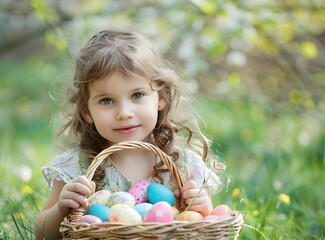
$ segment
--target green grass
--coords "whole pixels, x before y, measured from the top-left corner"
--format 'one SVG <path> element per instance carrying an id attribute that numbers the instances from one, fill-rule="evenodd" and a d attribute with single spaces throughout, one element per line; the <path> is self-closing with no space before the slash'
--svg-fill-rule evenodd
<path id="1" fill-rule="evenodd" d="M 261 96 L 249 94 L 243 89 L 233 89 L 232 96 L 220 98 L 213 96 L 201 96 L 198 105 L 198 111 L 207 124 L 206 132 L 213 141 L 213 149 L 228 166 L 222 178 L 225 183 L 223 191 L 213 198 L 215 204 L 225 203 L 244 214 L 245 222 L 240 235 L 240 239 L 325 239 L 325 156 L 324 108 L 316 107 L 307 111 L 296 105 L 274 103 Z M 33 231 L 34 219 L 45 202 L 48 191 L 46 183 L 40 171 L 41 166 L 52 159 L 57 154 L 51 138 L 53 134 L 51 120 L 58 108 L 49 97 L 48 91 L 52 86 L 53 81 L 60 77 L 60 68 L 48 61 L 34 59 L 26 63 L 8 62 L 0 62 L 0 84 L 1 112 L 0 141 L 1 145 L 0 160 L 1 164 L 0 173 L 2 183 L 0 187 L 0 210 L 0 239 L 33 239 Z"/>

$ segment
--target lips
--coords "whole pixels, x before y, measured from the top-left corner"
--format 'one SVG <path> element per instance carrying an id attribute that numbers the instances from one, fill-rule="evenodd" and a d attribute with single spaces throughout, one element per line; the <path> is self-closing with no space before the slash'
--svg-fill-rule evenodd
<path id="1" fill-rule="evenodd" d="M 134 132 L 141 126 L 139 125 L 129 125 L 127 126 L 123 126 L 115 129 L 113 129 L 117 132 L 121 134 L 129 134 Z"/>

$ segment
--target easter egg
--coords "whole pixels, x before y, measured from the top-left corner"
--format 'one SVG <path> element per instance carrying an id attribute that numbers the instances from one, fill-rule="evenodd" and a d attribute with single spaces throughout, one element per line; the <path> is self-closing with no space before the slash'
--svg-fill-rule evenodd
<path id="1" fill-rule="evenodd" d="M 78 222 L 81 223 L 87 223 L 91 224 L 100 223 L 103 221 L 101 219 L 95 216 L 91 215 L 85 215 L 81 217 Z"/>
<path id="2" fill-rule="evenodd" d="M 132 207 L 135 205 L 135 200 L 133 196 L 130 193 L 126 192 L 113 192 L 109 197 L 107 201 L 107 206 L 111 207 L 116 204 L 124 204 L 129 206 Z"/>
<path id="3" fill-rule="evenodd" d="M 152 206 L 154 206 L 150 203 L 141 203 L 136 205 L 133 207 L 141 216 L 143 220 L 144 218 L 144 217 Z"/>
<path id="4" fill-rule="evenodd" d="M 136 183 L 129 189 L 128 193 L 130 193 L 135 199 L 135 204 L 143 203 L 148 202 L 147 196 L 146 194 L 147 188 L 151 183 L 150 181 L 146 180 L 140 180 L 140 181 Z"/>
<path id="5" fill-rule="evenodd" d="M 142 218 L 138 212 L 133 208 L 128 205 L 124 204 L 116 204 L 112 206 L 110 211 L 109 214 L 109 221 L 112 222 L 124 223 L 137 224 L 142 222 Z"/>
<path id="6" fill-rule="evenodd" d="M 157 183 L 151 183 L 147 188 L 147 197 L 150 203 L 154 204 L 159 202 L 162 201 L 168 202 L 172 207 L 175 203 L 175 198 L 173 192 L 167 187 L 161 184 Z"/>
<path id="7" fill-rule="evenodd" d="M 102 190 L 98 191 L 94 193 L 88 198 L 89 202 L 90 205 L 95 204 L 106 204 L 109 197 L 110 197 L 111 193 L 109 190 Z"/>
<path id="8" fill-rule="evenodd" d="M 174 206 L 172 206 L 173 216 L 174 214 L 174 219 L 179 215 L 180 211 Z"/>
<path id="9" fill-rule="evenodd" d="M 225 204 L 221 204 L 219 205 L 213 209 L 213 210 L 210 215 L 214 215 L 220 217 L 228 217 L 232 216 L 233 211 Z"/>
<path id="10" fill-rule="evenodd" d="M 199 221 L 203 219 L 203 217 L 200 213 L 193 211 L 185 211 L 180 213 L 179 213 L 177 217 L 176 216 L 175 220 L 182 221 Z"/>
<path id="11" fill-rule="evenodd" d="M 103 221 L 103 222 L 108 220 L 108 214 L 110 211 L 110 207 L 107 206 L 103 204 L 92 204 L 94 205 L 90 205 L 89 209 L 88 207 L 87 213 L 88 215 L 92 215 L 97 217 Z"/>
<path id="12" fill-rule="evenodd" d="M 149 210 L 145 216 L 143 220 L 145 222 L 158 222 L 162 223 L 167 222 L 172 222 L 174 219 L 174 217 L 172 209 L 169 203 L 165 202 L 166 201 L 162 201 L 154 204 L 153 205 Z"/>

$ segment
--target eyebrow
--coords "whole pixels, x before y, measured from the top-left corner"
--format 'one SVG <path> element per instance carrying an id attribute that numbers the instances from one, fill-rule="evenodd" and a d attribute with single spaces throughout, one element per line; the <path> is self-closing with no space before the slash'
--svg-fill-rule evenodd
<path id="1" fill-rule="evenodd" d="M 101 98 L 108 97 L 109 99 L 111 94 L 109 93 L 98 93 L 100 94 L 97 94 L 91 99 L 95 100 Z M 130 91 L 130 92 L 134 93 L 135 92 L 142 91 L 146 90 L 146 91 L 150 90 L 148 91 L 155 91 L 155 90 L 148 87 L 139 87 L 141 88 L 136 88 Z"/>
<path id="2" fill-rule="evenodd" d="M 94 100 L 106 97 L 109 95 L 104 93 L 103 93 L 101 94 L 95 95 L 92 99 Z"/>

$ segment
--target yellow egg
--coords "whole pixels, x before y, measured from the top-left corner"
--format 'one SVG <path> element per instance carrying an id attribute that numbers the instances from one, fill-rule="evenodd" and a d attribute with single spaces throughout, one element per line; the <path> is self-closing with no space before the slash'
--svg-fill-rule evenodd
<path id="1" fill-rule="evenodd" d="M 131 207 L 135 206 L 135 199 L 130 193 L 126 192 L 115 192 L 111 194 L 107 201 L 107 206 L 111 207 L 116 204 L 123 204 L 127 205 Z"/>
<path id="2" fill-rule="evenodd" d="M 88 198 L 89 202 L 90 205 L 97 204 L 104 204 L 104 206 L 107 202 L 111 194 L 112 193 L 108 190 L 101 190 L 99 191 L 98 191 L 94 193 Z"/>
<path id="3" fill-rule="evenodd" d="M 204 218 L 203 217 L 200 213 L 193 211 L 185 211 L 180 213 L 179 212 L 178 216 L 176 216 L 175 220 L 182 221 L 200 221 Z"/>
<path id="4" fill-rule="evenodd" d="M 125 204 L 116 204 L 111 207 L 111 208 L 108 215 L 109 215 L 109 221 L 111 222 L 126 223 L 137 224 L 142 222 L 142 218 L 140 214 L 133 208 Z"/>

